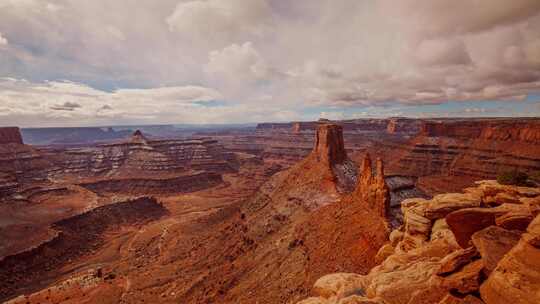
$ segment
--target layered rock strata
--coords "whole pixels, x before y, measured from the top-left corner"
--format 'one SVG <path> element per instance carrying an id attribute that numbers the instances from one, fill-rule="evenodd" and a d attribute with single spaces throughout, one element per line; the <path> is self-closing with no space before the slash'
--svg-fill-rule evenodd
<path id="1" fill-rule="evenodd" d="M 206 139 L 172 140 L 149 140 L 138 130 L 128 141 L 111 144 L 101 145 L 95 148 L 70 149 L 64 153 L 58 166 L 63 169 L 58 173 L 65 176 L 74 175 L 79 176 L 121 175 L 153 172 L 170 173 L 191 170 L 204 170 L 216 172 L 230 172 L 234 170 L 233 165 L 234 155 L 226 152 L 216 140 Z"/>
<path id="2" fill-rule="evenodd" d="M 517 169 L 532 173 L 540 171 L 540 122 L 536 120 L 466 120 L 462 121 L 425 121 L 419 135 L 406 145 L 386 148 L 393 151 L 387 156 L 398 161 L 390 163 L 394 170 L 404 174 L 419 176 L 439 175 L 460 176 L 478 179 L 496 177 L 498 173 Z"/>
<path id="3" fill-rule="evenodd" d="M 44 181 L 53 167 L 51 163 L 43 157 L 39 151 L 27 145 L 23 144 L 22 138 L 18 128 L 0 128 L 0 200 L 8 195 L 15 193 L 20 186 L 29 182 L 34 183 Z"/>

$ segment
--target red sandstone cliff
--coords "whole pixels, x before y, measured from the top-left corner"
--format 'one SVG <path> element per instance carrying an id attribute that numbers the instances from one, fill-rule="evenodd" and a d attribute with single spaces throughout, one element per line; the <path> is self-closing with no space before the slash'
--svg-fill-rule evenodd
<path id="1" fill-rule="evenodd" d="M 0 144 L 7 144 L 11 143 L 18 144 L 23 144 L 23 140 L 20 131 L 18 127 L 4 127 L 0 128 Z"/>
<path id="2" fill-rule="evenodd" d="M 343 139 L 343 129 L 341 126 L 330 124 L 323 124 L 319 126 L 313 152 L 318 161 L 331 166 L 343 163 L 347 157 L 345 150 Z"/>
<path id="3" fill-rule="evenodd" d="M 420 134 L 407 142 L 380 141 L 373 150 L 385 160 L 391 174 L 411 175 L 421 177 L 420 183 L 423 188 L 431 192 L 455 191 L 475 180 L 489 178 L 493 179 L 501 172 L 513 170 L 518 170 L 533 173 L 540 171 L 540 119 L 471 119 L 467 120 L 452 120 L 424 121 Z M 447 177 L 455 182 L 449 183 L 443 178 Z M 451 179 L 457 175 L 459 179 Z"/>

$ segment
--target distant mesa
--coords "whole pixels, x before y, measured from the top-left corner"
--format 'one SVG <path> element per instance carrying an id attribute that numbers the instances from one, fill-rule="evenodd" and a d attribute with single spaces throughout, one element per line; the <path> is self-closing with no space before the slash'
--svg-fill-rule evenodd
<path id="1" fill-rule="evenodd" d="M 147 139 L 140 130 L 136 130 L 132 135 L 131 138 L 131 142 L 134 143 L 145 144 L 147 143 Z"/>
<path id="2" fill-rule="evenodd" d="M 20 131 L 21 130 L 17 127 L 4 127 L 0 128 L 0 144 L 23 144 L 23 140 Z"/>

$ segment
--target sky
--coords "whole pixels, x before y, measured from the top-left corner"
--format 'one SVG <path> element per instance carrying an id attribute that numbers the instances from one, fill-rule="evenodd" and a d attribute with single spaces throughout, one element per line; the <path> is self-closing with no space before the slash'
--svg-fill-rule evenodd
<path id="1" fill-rule="evenodd" d="M 126 124 L 241 123 L 404 116 L 418 117 L 540 116 L 540 1 L 536 0 L 171 0 L 0 0 L 0 124 L 28 127 L 116 125 Z"/>

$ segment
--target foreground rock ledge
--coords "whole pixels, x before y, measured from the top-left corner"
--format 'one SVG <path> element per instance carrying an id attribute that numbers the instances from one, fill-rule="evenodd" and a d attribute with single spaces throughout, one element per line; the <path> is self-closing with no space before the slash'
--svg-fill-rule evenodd
<path id="1" fill-rule="evenodd" d="M 381 248 L 381 255 L 386 257 L 382 263 L 374 268 L 366 275 L 347 273 L 329 274 L 319 279 L 315 284 L 312 291 L 315 296 L 298 303 L 305 304 L 316 303 L 333 304 L 356 303 L 401 304 L 447 304 L 451 303 L 490 304 L 527 304 L 540 303 L 540 219 L 538 204 L 540 189 L 499 185 L 496 181 L 479 181 L 475 187 L 465 189 L 463 193 L 439 195 L 431 200 L 419 199 L 405 200 L 402 205 L 405 221 L 403 226 L 393 231 L 390 237 L 392 241 Z M 508 218 L 516 219 L 512 226 L 508 224 Z M 508 197 L 513 197 L 512 202 L 508 203 Z"/>

